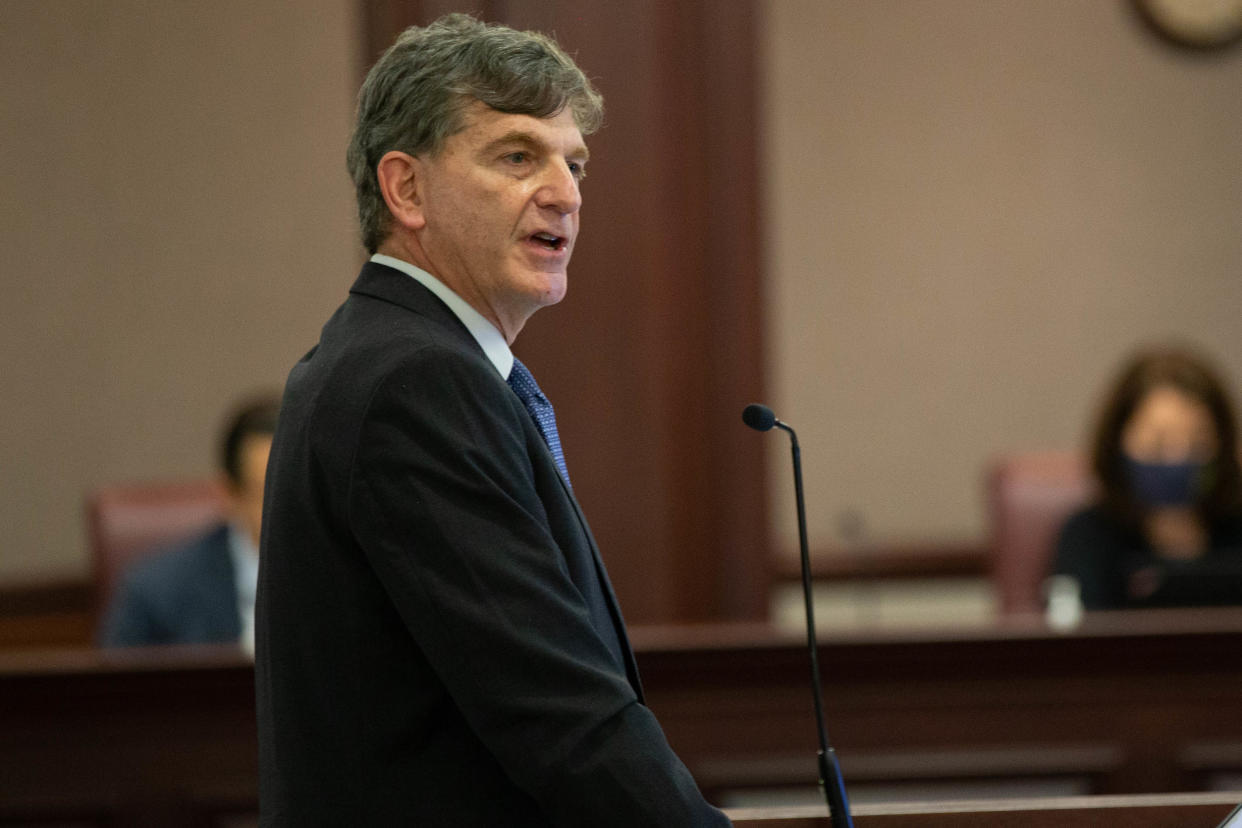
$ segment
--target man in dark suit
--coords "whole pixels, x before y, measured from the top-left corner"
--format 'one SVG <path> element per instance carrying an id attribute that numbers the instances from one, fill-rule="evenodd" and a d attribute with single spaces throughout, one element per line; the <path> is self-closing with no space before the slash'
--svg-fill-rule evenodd
<path id="1" fill-rule="evenodd" d="M 404 33 L 371 71 L 362 89 L 349 162 L 358 197 L 364 242 L 373 255 L 314 347 L 290 373 L 268 473 L 259 587 L 256 672 L 260 742 L 262 826 L 725 826 L 728 819 L 706 803 L 645 705 L 619 610 L 590 531 L 573 495 L 550 404 L 508 348 L 534 310 L 561 300 L 577 231 L 586 149 L 583 137 L 602 120 L 601 100 L 579 69 L 549 39 L 454 15 Z"/>
<path id="2" fill-rule="evenodd" d="M 275 401 L 264 399 L 246 403 L 230 416 L 220 444 L 220 462 L 229 503 L 228 518 L 185 542 L 137 561 L 126 571 L 106 613 L 100 633 L 100 643 L 107 647 L 240 642 L 248 649 L 252 646 L 254 601 L 258 567 L 258 548 L 265 472 L 279 409 Z"/>

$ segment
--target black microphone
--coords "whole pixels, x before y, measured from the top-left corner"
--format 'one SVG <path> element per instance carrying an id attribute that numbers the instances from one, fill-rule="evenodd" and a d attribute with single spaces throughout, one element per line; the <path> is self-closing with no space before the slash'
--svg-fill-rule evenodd
<path id="1" fill-rule="evenodd" d="M 750 404 L 743 410 L 742 417 L 745 424 L 754 429 L 763 432 L 769 431 L 777 423 L 774 413 L 769 407 L 759 404 Z"/>
<path id="2" fill-rule="evenodd" d="M 807 631 L 807 640 L 811 663 L 814 704 L 820 747 L 818 759 L 821 788 L 824 792 L 833 828 L 853 828 L 844 782 L 835 752 L 829 744 L 824 718 L 820 673 L 818 662 L 805 511 L 799 444 L 794 430 L 787 424 L 777 419 L 771 409 L 761 404 L 750 404 L 744 409 L 742 417 L 746 425 L 759 431 L 770 431 L 774 426 L 790 434 L 800 543 L 801 568 Z"/>

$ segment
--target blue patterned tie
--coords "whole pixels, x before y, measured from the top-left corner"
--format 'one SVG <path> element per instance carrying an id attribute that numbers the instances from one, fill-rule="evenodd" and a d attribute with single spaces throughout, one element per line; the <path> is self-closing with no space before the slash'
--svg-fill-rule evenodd
<path id="1" fill-rule="evenodd" d="M 571 547 L 565 555 L 571 578 L 583 595 L 595 630 L 609 650 L 617 666 L 623 671 L 627 668 L 624 650 L 605 593 L 603 572 L 598 568 L 593 554 L 586 547 Z M 515 358 L 508 382 L 529 412 L 551 453 L 563 480 L 569 486 L 569 478 L 557 429 L 552 405 L 540 389 L 528 369 Z"/>
<path id="2" fill-rule="evenodd" d="M 514 358 L 513 366 L 507 381 L 531 415 L 549 450 L 564 481 L 570 486 L 570 481 L 556 424 L 553 407 L 541 390 L 530 372 L 518 359 Z"/>

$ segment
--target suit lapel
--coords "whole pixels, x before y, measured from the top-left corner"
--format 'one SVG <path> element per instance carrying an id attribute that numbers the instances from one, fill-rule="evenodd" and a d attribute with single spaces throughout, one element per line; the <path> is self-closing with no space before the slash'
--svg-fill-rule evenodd
<path id="1" fill-rule="evenodd" d="M 587 542 L 595 572 L 605 599 L 621 649 L 627 676 L 640 702 L 644 700 L 637 664 L 628 637 L 619 605 L 597 545 L 583 512 L 571 489 L 558 473 L 557 477 L 564 493 L 571 505 Z"/>

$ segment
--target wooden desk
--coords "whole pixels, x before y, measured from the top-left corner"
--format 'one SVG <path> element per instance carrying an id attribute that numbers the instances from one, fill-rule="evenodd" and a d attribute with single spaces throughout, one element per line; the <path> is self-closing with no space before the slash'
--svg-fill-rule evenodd
<path id="1" fill-rule="evenodd" d="M 1237 804 L 1236 794 L 1166 794 L 1162 795 L 1094 797 L 979 802 L 919 803 L 861 806 L 851 810 L 856 828 L 1050 828 L 1215 828 Z M 824 807 L 733 811 L 729 813 L 738 828 L 831 828 Z"/>
<path id="2" fill-rule="evenodd" d="M 195 826 L 247 825 L 245 818 L 257 810 L 257 750 L 252 663 L 237 648 L 229 647 L 116 651 L 85 650 L 7 654 L 0 658 L 0 825 L 37 824 L 49 828 Z"/>
<path id="3" fill-rule="evenodd" d="M 852 795 L 871 786 L 1036 778 L 1082 780 L 1091 793 L 1142 793 L 1202 789 L 1213 774 L 1242 771 L 1242 610 L 1095 617 L 1074 634 L 1058 635 L 1028 621 L 978 631 L 837 636 L 820 644 L 828 723 Z M 231 648 L 190 650 L 21 652 L 0 655 L 0 823 L 55 817 L 61 825 L 242 825 L 255 804 L 257 765 L 252 665 Z M 647 694 L 674 747 L 716 802 L 728 792 L 776 786 L 814 786 L 816 748 L 806 660 L 800 639 L 755 627 L 633 630 Z"/>
<path id="4" fill-rule="evenodd" d="M 1048 630 L 1039 619 L 1020 619 L 985 629 L 909 634 L 886 632 L 821 637 L 820 654 L 828 729 L 851 790 L 877 785 L 991 780 L 1060 781 L 1083 793 L 1140 793 L 1205 789 L 1214 778 L 1242 770 L 1242 609 L 1108 614 L 1088 617 L 1080 629 L 1065 635 Z M 634 634 L 648 699 L 673 745 L 712 796 L 750 786 L 814 784 L 816 740 L 809 685 L 809 663 L 800 637 L 781 638 L 759 627 L 635 630 Z"/>

